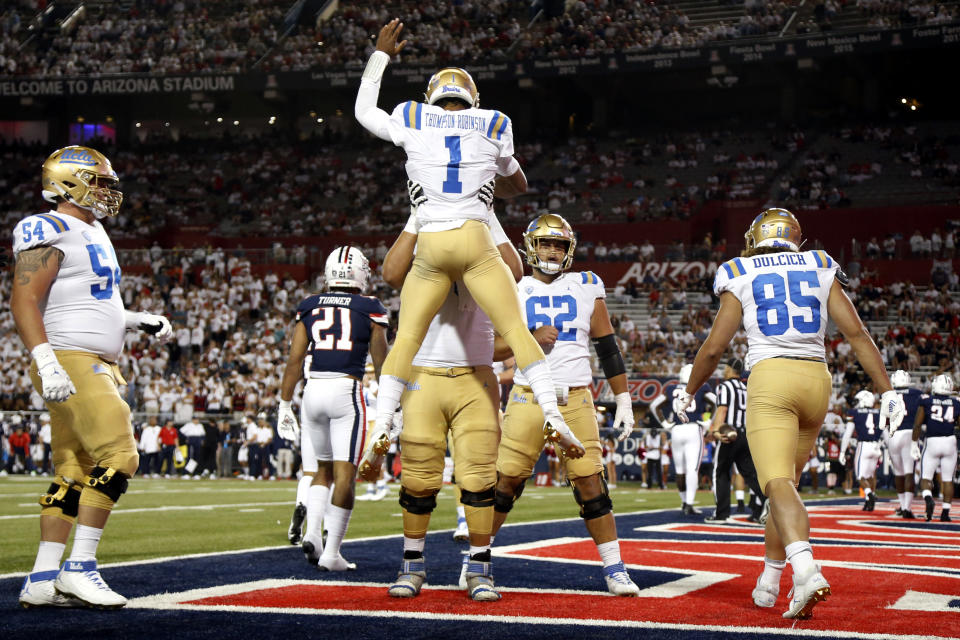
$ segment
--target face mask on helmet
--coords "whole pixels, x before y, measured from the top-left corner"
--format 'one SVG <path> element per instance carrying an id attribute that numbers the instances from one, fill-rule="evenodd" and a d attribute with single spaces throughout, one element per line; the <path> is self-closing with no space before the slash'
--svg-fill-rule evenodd
<path id="1" fill-rule="evenodd" d="M 60 198 L 89 211 L 98 219 L 108 216 L 116 216 L 124 197 L 120 191 L 109 187 L 118 185 L 118 178 L 109 161 L 103 154 L 91 148 L 79 146 L 70 146 L 55 151 L 42 165 L 42 197 L 49 202 L 56 202 Z"/>
<path id="2" fill-rule="evenodd" d="M 368 260 L 358 248 L 349 246 L 336 247 L 327 258 L 324 271 L 325 282 L 327 289 L 356 289 L 363 293 L 366 289 L 370 274 Z"/>
<path id="3" fill-rule="evenodd" d="M 576 244 L 576 239 L 571 227 L 565 219 L 555 214 L 544 214 L 532 221 L 523 235 L 524 247 L 524 253 L 527 264 L 547 274 L 556 274 L 571 268 Z M 546 240 L 558 240 L 566 243 L 566 249 L 559 257 L 559 261 L 541 259 L 541 243 Z"/>
<path id="4" fill-rule="evenodd" d="M 793 214 L 786 209 L 778 208 L 772 208 L 766 210 L 756 217 L 745 234 L 745 247 L 747 252 L 756 249 L 768 247 L 794 251 L 798 251 L 801 244 L 801 229 L 799 223 Z"/>
<path id="5" fill-rule="evenodd" d="M 693 366 L 692 364 L 687 364 L 682 366 L 678 374 L 678 381 L 684 385 L 688 384 L 692 370 Z"/>
<path id="6" fill-rule="evenodd" d="M 873 393 L 867 390 L 862 390 L 855 395 L 856 408 L 867 409 L 872 408 L 875 402 L 875 397 Z"/>
<path id="7" fill-rule="evenodd" d="M 953 378 L 945 374 L 940 374 L 934 378 L 931 384 L 931 390 L 933 394 L 940 395 L 952 395 L 954 388 Z"/>
<path id="8" fill-rule="evenodd" d="M 462 101 L 469 107 L 479 107 L 479 94 L 475 83 L 470 74 L 464 69 L 451 67 L 443 69 L 434 74 L 429 80 L 427 90 L 424 96 L 426 102 L 432 105 L 444 99 L 456 99 Z"/>
<path id="9" fill-rule="evenodd" d="M 910 377 L 909 373 L 903 370 L 896 370 L 890 377 L 891 384 L 895 388 L 902 388 L 909 387 L 910 383 Z"/>

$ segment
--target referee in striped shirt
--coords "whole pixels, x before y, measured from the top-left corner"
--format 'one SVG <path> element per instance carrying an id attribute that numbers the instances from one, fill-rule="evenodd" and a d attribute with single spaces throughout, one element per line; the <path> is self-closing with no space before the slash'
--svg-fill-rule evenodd
<path id="1" fill-rule="evenodd" d="M 732 466 L 736 463 L 737 469 L 758 500 L 764 500 L 748 445 L 745 428 L 747 401 L 747 387 L 741 379 L 744 363 L 739 359 L 732 359 L 726 362 L 723 381 L 716 388 L 717 408 L 708 433 L 718 444 L 715 456 L 713 483 L 717 506 L 715 515 L 705 517 L 706 522 L 721 523 L 726 522 L 730 515 L 731 509 L 730 491 Z M 750 521 L 759 522 L 763 503 L 753 499 L 751 503 L 751 512 Z M 731 432 L 721 433 L 720 428 L 726 424 L 736 429 L 736 437 Z"/>

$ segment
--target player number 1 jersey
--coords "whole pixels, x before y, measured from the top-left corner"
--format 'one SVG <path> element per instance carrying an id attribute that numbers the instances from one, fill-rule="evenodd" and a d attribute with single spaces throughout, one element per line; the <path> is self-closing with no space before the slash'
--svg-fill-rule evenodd
<path id="1" fill-rule="evenodd" d="M 714 291 L 717 296 L 728 290 L 740 301 L 743 311 L 743 323 L 748 339 L 747 369 L 764 359 L 779 356 L 823 359 L 825 355 L 824 336 L 828 318 L 826 307 L 832 285 L 840 266 L 822 249 L 803 252 L 784 252 L 732 259 L 722 264 L 715 276 Z"/>
<path id="2" fill-rule="evenodd" d="M 404 149 L 407 155 L 406 169 L 409 179 L 420 183 L 428 200 L 417 208 L 419 231 L 440 231 L 459 227 L 468 219 L 489 223 L 490 210 L 477 197 L 480 187 L 505 171 L 514 153 L 512 125 L 509 118 L 498 111 L 474 108 L 450 111 L 434 105 L 412 102 L 397 105 L 389 117 L 389 134 L 393 142 Z"/>

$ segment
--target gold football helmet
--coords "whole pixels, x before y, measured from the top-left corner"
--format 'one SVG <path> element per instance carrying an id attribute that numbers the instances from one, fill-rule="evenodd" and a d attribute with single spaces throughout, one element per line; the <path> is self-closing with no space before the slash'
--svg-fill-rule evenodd
<path id="1" fill-rule="evenodd" d="M 424 96 L 427 103 L 432 105 L 443 99 L 451 98 L 463 101 L 470 107 L 477 107 L 479 103 L 479 94 L 475 82 L 469 73 L 462 68 L 449 67 L 440 70 L 430 78 L 426 92 Z"/>
<path id="2" fill-rule="evenodd" d="M 755 218 L 745 234 L 745 244 L 747 253 L 753 249 L 768 247 L 781 248 L 787 250 L 798 251 L 801 244 L 801 227 L 794 215 L 788 210 L 780 208 L 771 208 L 764 211 Z"/>
<path id="3" fill-rule="evenodd" d="M 564 218 L 558 215 L 547 213 L 539 216 L 530 223 L 523 235 L 525 259 L 528 264 L 547 274 L 554 274 L 569 269 L 572 265 L 576 243 L 576 239 L 571 226 Z M 538 248 L 540 241 L 546 239 L 567 241 L 568 245 L 564 258 L 560 263 L 553 263 L 540 260 L 538 253 Z"/>
<path id="4" fill-rule="evenodd" d="M 118 213 L 123 197 L 122 193 L 105 185 L 104 181 L 116 186 L 118 178 L 109 161 L 103 154 L 91 148 L 73 145 L 59 149 L 49 156 L 42 166 L 42 197 L 49 202 L 56 202 L 59 197 L 79 207 L 89 210 L 98 218 L 106 216 L 114 216 Z"/>

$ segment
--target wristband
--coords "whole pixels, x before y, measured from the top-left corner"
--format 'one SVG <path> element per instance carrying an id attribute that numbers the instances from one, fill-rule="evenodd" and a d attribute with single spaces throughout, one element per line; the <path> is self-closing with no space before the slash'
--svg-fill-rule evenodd
<path id="1" fill-rule="evenodd" d="M 416 207 L 411 205 L 410 210 L 410 215 L 406 224 L 403 231 L 414 235 L 418 234 L 416 214 Z"/>
<path id="2" fill-rule="evenodd" d="M 390 56 L 384 52 L 378 50 L 373 52 L 369 59 L 362 75 L 362 80 L 367 80 L 375 83 L 379 83 L 386 68 L 390 60 Z"/>
<path id="3" fill-rule="evenodd" d="M 281 410 L 291 410 L 292 408 L 292 401 L 286 401 L 281 399 L 279 402 L 278 408 Z"/>
<path id="4" fill-rule="evenodd" d="M 35 346 L 31 351 L 31 355 L 38 366 L 38 370 L 46 368 L 48 366 L 58 366 L 59 363 L 53 350 L 50 344 L 45 342 Z"/>
<path id="5" fill-rule="evenodd" d="M 124 311 L 125 317 L 125 327 L 129 329 L 138 329 L 141 322 L 144 322 L 145 313 L 126 310 Z"/>

